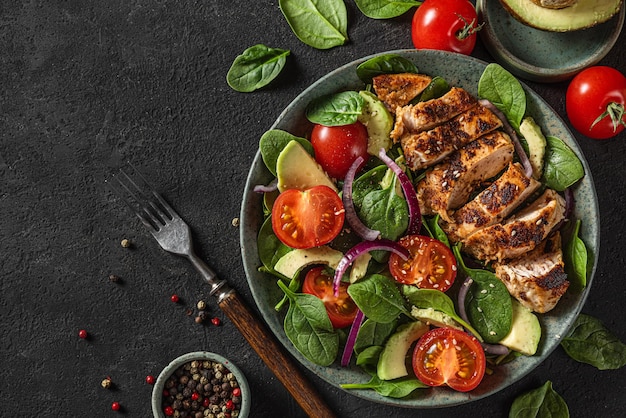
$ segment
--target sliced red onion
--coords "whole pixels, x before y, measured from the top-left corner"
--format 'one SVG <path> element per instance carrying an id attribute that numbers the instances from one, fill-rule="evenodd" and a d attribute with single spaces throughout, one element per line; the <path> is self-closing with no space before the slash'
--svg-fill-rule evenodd
<path id="1" fill-rule="evenodd" d="M 384 148 L 381 148 L 379 152 L 379 158 L 395 173 L 399 180 L 408 205 L 409 215 L 409 225 L 407 230 L 407 234 L 419 234 L 421 227 L 421 213 L 415 189 L 405 172 L 389 157 L 388 157 Z"/>
<path id="2" fill-rule="evenodd" d="M 468 276 L 463 283 L 459 291 L 458 296 L 458 303 L 459 315 L 466 323 L 470 323 L 465 307 L 465 300 L 467 296 L 469 289 L 473 283 L 473 279 Z M 485 351 L 485 352 L 496 355 L 505 355 L 509 353 L 509 349 L 505 346 L 500 344 L 492 344 L 481 342 L 481 345 Z M 471 333 L 470 329 L 467 331 Z"/>
<path id="3" fill-rule="evenodd" d="M 569 187 L 564 190 L 565 204 L 565 208 L 564 215 L 565 219 L 569 219 L 571 216 L 575 207 L 575 200 L 574 195 L 572 189 Z"/>
<path id="4" fill-rule="evenodd" d="M 333 286 L 335 296 L 339 296 L 339 286 L 342 278 L 347 269 L 358 256 L 364 253 L 376 250 L 384 250 L 393 252 L 399 256 L 404 260 L 408 259 L 410 254 L 408 250 L 396 242 L 386 239 L 380 239 L 373 241 L 364 241 L 357 244 L 347 251 L 339 262 L 335 271 Z"/>
<path id="5" fill-rule="evenodd" d="M 531 178 L 533 174 L 533 169 L 529 159 L 517 136 L 516 132 L 510 124 L 504 113 L 497 108 L 493 103 L 486 99 L 482 99 L 478 102 L 491 111 L 502 121 L 504 130 L 511 138 L 513 142 L 515 150 L 524 168 L 525 174 L 527 177 Z"/>
<path id="6" fill-rule="evenodd" d="M 357 171 L 365 161 L 363 157 L 359 156 L 353 163 L 347 173 L 344 179 L 342 198 L 345 211 L 345 216 L 348 223 L 355 233 L 363 239 L 368 241 L 372 241 L 376 239 L 380 236 L 380 232 L 369 228 L 362 222 L 358 216 L 354 207 L 354 203 L 352 197 L 352 187 L 355 177 Z"/>
<path id="7" fill-rule="evenodd" d="M 275 179 L 267 185 L 255 185 L 253 189 L 254 192 L 259 193 L 270 193 L 274 191 L 278 190 L 278 181 L 275 177 Z"/>
<path id="8" fill-rule="evenodd" d="M 341 366 L 346 367 L 350 362 L 354 348 L 358 332 L 363 322 L 365 317 L 362 311 L 357 308 L 357 312 L 352 324 L 342 356 L 341 361 Z"/>

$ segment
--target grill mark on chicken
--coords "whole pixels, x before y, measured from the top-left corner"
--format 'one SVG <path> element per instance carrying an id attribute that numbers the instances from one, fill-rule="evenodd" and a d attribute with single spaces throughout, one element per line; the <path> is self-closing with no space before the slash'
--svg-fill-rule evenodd
<path id="1" fill-rule="evenodd" d="M 432 77 L 423 74 L 407 73 L 402 73 L 398 74 L 382 74 L 373 78 L 373 89 L 380 100 L 384 103 L 386 107 L 392 114 L 395 113 L 397 108 L 407 105 L 413 99 L 423 92 L 424 89 L 431 83 Z"/>

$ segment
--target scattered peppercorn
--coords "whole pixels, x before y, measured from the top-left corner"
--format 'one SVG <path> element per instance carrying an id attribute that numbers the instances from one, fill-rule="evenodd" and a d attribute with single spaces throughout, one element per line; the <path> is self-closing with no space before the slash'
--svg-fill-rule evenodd
<path id="1" fill-rule="evenodd" d="M 237 388 L 234 388 L 232 392 L 234 397 L 239 397 L 241 396 L 241 392 L 240 388 L 236 387 Z"/>
<path id="2" fill-rule="evenodd" d="M 170 298 L 170 300 L 174 303 L 178 303 L 180 299 L 178 295 L 176 294 L 172 294 Z"/>
<path id="3" fill-rule="evenodd" d="M 83 329 L 79 330 L 78 336 L 82 339 L 87 339 L 89 335 L 87 331 Z"/>
<path id="4" fill-rule="evenodd" d="M 197 315 L 194 320 L 196 324 L 202 324 L 204 321 L 204 319 L 202 315 Z"/>
<path id="5" fill-rule="evenodd" d="M 197 309 L 201 311 L 205 310 L 206 308 L 206 302 L 203 300 L 199 300 L 197 303 Z"/>
<path id="6" fill-rule="evenodd" d="M 233 218 L 231 222 L 232 226 L 237 227 L 238 227 L 240 223 L 240 219 L 238 217 L 234 217 L 236 218 Z"/>
<path id="7" fill-rule="evenodd" d="M 147 375 L 145 378 L 146 383 L 150 385 L 153 385 L 155 382 L 155 377 L 151 375 Z"/>
<path id="8" fill-rule="evenodd" d="M 122 239 L 121 242 L 121 246 L 124 248 L 129 248 L 131 245 L 131 241 L 128 239 Z"/>
<path id="9" fill-rule="evenodd" d="M 192 316 L 194 312 L 193 309 L 189 308 L 187 308 L 185 313 L 186 313 L 187 316 Z"/>
<path id="10" fill-rule="evenodd" d="M 106 389 L 108 389 L 111 387 L 112 383 L 112 382 L 111 378 L 107 376 L 107 377 L 102 380 L 101 382 L 101 386 Z"/>
<path id="11" fill-rule="evenodd" d="M 108 278 L 110 282 L 116 283 L 120 281 L 120 277 L 114 274 L 110 274 Z"/>
<path id="12" fill-rule="evenodd" d="M 119 402 L 113 402 L 111 406 L 111 409 L 114 411 L 119 411 L 121 408 L 121 406 Z"/>
<path id="13" fill-rule="evenodd" d="M 211 319 L 212 324 L 216 326 L 219 326 L 221 324 L 221 320 L 217 317 L 215 317 Z"/>
<path id="14" fill-rule="evenodd" d="M 168 406 L 164 408 L 164 412 L 166 416 L 170 416 L 174 415 L 174 409 L 170 406 Z"/>

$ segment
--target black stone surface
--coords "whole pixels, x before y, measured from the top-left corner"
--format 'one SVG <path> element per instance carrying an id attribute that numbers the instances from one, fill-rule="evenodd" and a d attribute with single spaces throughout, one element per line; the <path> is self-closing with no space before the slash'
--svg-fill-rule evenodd
<path id="1" fill-rule="evenodd" d="M 144 382 L 145 375 L 155 375 L 176 356 L 194 350 L 209 350 L 231 358 L 247 375 L 253 391 L 253 417 L 303 417 L 301 410 L 207 295 L 207 289 L 187 261 L 164 253 L 127 209 L 105 189 L 103 180 L 113 168 L 128 160 L 141 169 L 193 227 L 199 254 L 253 306 L 240 259 L 239 230 L 231 221 L 238 216 L 245 179 L 261 134 L 269 128 L 285 106 L 312 82 L 340 65 L 372 53 L 410 47 L 410 14 L 386 21 L 369 20 L 348 0 L 350 43 L 327 51 L 315 50 L 296 40 L 275 1 L 71 0 L 3 1 L 0 7 L 0 199 L 1 320 L 0 416 L 112 417 L 111 402 L 121 402 L 123 417 L 150 417 L 151 387 Z M 539 368 L 501 393 L 461 407 L 420 411 L 389 407 L 361 400 L 333 387 L 304 370 L 340 417 L 394 417 L 506 416 L 515 396 L 551 380 L 575 417 L 626 417 L 626 369 L 605 372 L 571 360 L 559 347 Z M 596 316 L 625 342 L 624 303 L 626 299 L 624 243 L 626 138 L 623 133 L 610 141 L 593 141 L 576 134 L 595 178 L 601 212 L 601 247 L 598 270 L 584 312 Z M 256 43 L 292 50 L 285 70 L 271 86 L 249 95 L 229 89 L 224 77 L 235 56 Z M 529 83 L 565 119 L 565 83 L 545 85 Z M 186 313 L 201 297 L 209 302 L 210 313 L 222 319 L 222 327 L 196 325 Z M 625 33 L 602 63 L 626 72 Z M 473 55 L 492 62 L 480 42 Z M 99 384 L 108 375 L 115 385 L 109 391 Z M 80 328 L 89 331 L 89 340 L 77 338 Z M 124 237 L 134 243 L 128 250 L 119 244 Z M 110 273 L 121 277 L 119 284 L 108 281 Z M 182 298 L 177 305 L 169 300 L 174 292 Z"/>

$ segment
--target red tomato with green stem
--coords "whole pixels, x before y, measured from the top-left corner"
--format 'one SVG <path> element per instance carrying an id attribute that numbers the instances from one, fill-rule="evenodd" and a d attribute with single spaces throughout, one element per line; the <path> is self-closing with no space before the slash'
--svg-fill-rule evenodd
<path id="1" fill-rule="evenodd" d="M 310 139 L 315 153 L 315 159 L 326 172 L 332 177 L 338 179 L 343 179 L 354 161 L 360 156 L 367 160 L 368 158 L 367 148 L 368 142 L 368 135 L 366 127 L 361 122 L 356 122 L 352 124 L 339 126 L 325 126 L 317 124 L 313 128 Z"/>
<path id="2" fill-rule="evenodd" d="M 474 49 L 476 42 L 476 33 L 482 27 L 477 22 L 477 15 L 474 5 L 467 0 L 425 0 L 417 9 L 413 17 L 411 34 L 413 43 L 416 49 L 433 49 L 454 52 L 469 55 Z"/>
<path id="3" fill-rule="evenodd" d="M 334 296 L 333 283 L 333 277 L 327 274 L 324 267 L 315 267 L 306 274 L 302 287 L 302 292 L 316 296 L 323 301 L 330 320 L 334 328 L 344 328 L 352 324 L 357 313 L 358 308 L 347 292 L 348 283 L 341 282 L 339 289 L 339 296 Z"/>
<path id="4" fill-rule="evenodd" d="M 345 212 L 342 201 L 338 194 L 328 186 L 320 185 L 305 190 L 289 189 L 278 195 L 272 207 L 272 229 L 281 242 L 290 247 L 300 249 L 310 248 L 326 244 L 334 239 L 342 230 L 345 217 Z"/>
<path id="5" fill-rule="evenodd" d="M 439 386 L 446 385 L 455 390 L 462 392 L 471 391 L 479 385 L 485 373 L 486 367 L 486 358 L 485 353 L 479 341 L 473 336 L 463 331 L 451 328 L 435 328 L 422 336 L 415 347 L 412 360 L 412 365 L 415 373 L 419 380 L 430 386 Z"/>
<path id="6" fill-rule="evenodd" d="M 626 126 L 625 106 L 626 102 L 626 77 L 616 69 L 605 66 L 594 66 L 586 69 L 575 76 L 569 84 L 566 94 L 566 112 L 571 123 L 577 131 L 586 136 L 595 139 L 605 139 L 613 137 L 623 131 Z"/>
<path id="7" fill-rule="evenodd" d="M 415 285 L 420 288 L 434 289 L 446 292 L 452 285 L 456 277 L 457 269 L 456 259 L 450 249 L 441 241 L 423 235 L 409 235 L 400 239 L 398 243 L 410 252 L 408 259 L 404 260 L 395 253 L 391 253 L 388 264 L 390 272 L 396 281 L 400 283 Z"/>

